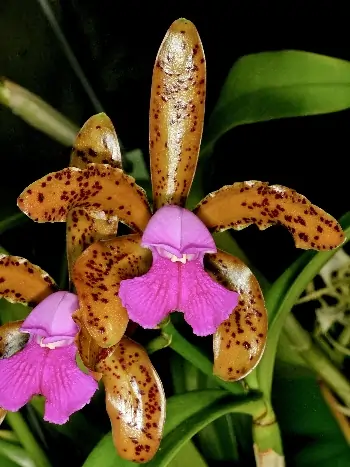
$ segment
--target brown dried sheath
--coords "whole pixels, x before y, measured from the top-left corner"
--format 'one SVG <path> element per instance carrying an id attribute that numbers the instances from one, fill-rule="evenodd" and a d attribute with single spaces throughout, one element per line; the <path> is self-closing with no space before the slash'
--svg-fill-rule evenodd
<path id="1" fill-rule="evenodd" d="M 153 73 L 150 108 L 150 155 L 154 210 L 166 204 L 184 205 L 191 186 L 196 167 L 202 134 L 204 115 L 206 80 L 206 72 L 204 52 L 199 35 L 194 25 L 190 21 L 183 19 L 178 19 L 170 27 L 160 47 L 156 60 Z"/>

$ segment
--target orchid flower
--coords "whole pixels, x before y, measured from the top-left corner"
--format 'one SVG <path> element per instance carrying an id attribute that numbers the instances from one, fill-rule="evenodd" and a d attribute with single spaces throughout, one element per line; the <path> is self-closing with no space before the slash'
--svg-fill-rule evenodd
<path id="1" fill-rule="evenodd" d="M 143 234 L 141 246 L 151 249 L 153 260 L 152 266 L 148 273 L 142 276 L 122 281 L 120 285 L 119 296 L 131 319 L 145 328 L 155 328 L 172 310 L 184 311 L 185 319 L 192 327 L 195 334 L 202 336 L 213 334 L 224 320 L 228 319 L 238 302 L 238 294 L 227 289 L 213 280 L 204 270 L 203 262 L 205 254 L 212 254 L 217 252 L 214 240 L 205 226 L 193 213 L 181 207 L 174 205 L 161 207 L 152 217 Z"/>
<path id="2" fill-rule="evenodd" d="M 86 331 L 77 335 L 78 328 L 74 314 L 79 306 L 77 295 L 58 290 L 52 278 L 39 267 L 20 257 L 3 255 L 0 258 L 0 297 L 12 302 L 26 304 L 34 307 L 25 320 L 7 323 L 0 327 L 0 424 L 8 411 L 17 411 L 30 400 L 33 395 L 42 394 L 46 399 L 44 420 L 61 425 L 67 421 L 70 415 L 88 403 L 98 387 L 91 373 L 86 374 L 80 370 L 76 362 L 77 349 L 95 351 L 95 346 L 90 346 Z M 94 358 L 95 363 L 94 368 L 98 380 L 101 376 L 105 387 L 107 411 L 111 420 L 114 442 L 119 453 L 123 458 L 138 462 L 146 462 L 153 457 L 159 446 L 165 419 L 165 398 L 162 384 L 145 350 L 139 344 L 124 336 L 117 346 L 101 350 Z"/>
<path id="3" fill-rule="evenodd" d="M 68 292 L 59 291 L 48 295 L 34 308 L 23 322 L 13 326 L 5 325 L 1 328 L 0 332 L 4 331 L 7 338 L 3 344 L 0 363 L 0 407 L 8 411 L 17 411 L 27 403 L 35 395 L 42 394 L 46 399 L 44 419 L 54 424 L 63 424 L 68 421 L 70 415 L 79 410 L 88 403 L 98 387 L 94 379 L 80 370 L 76 362 L 77 348 L 74 341 L 79 328 L 72 319 L 72 315 L 78 308 L 78 299 L 76 295 Z M 9 299 L 24 299 L 22 293 L 8 288 L 7 283 L 7 269 L 18 267 L 27 271 L 28 275 L 36 275 L 40 276 L 39 286 L 45 294 L 50 291 L 46 285 L 54 286 L 49 276 L 22 258 L 2 256 L 0 262 L 0 274 L 2 281 L 0 296 Z M 9 330 L 16 334 L 16 341 L 23 343 L 23 334 L 29 334 L 29 338 L 22 348 L 13 354 L 13 345 L 5 345 L 14 340 L 13 334 L 9 336 Z"/>
<path id="4" fill-rule="evenodd" d="M 202 335 L 213 334 L 214 371 L 219 377 L 231 381 L 241 379 L 256 366 L 264 349 L 267 331 L 267 313 L 259 284 L 249 268 L 237 258 L 217 249 L 209 232 L 221 232 L 231 228 L 240 230 L 252 224 L 263 230 L 278 223 L 288 228 L 298 248 L 324 250 L 335 248 L 343 242 L 344 236 L 340 226 L 334 218 L 291 189 L 258 181 L 239 182 L 222 188 L 204 198 L 191 213 L 185 206 L 196 168 L 203 128 L 206 74 L 204 51 L 197 31 L 191 22 L 180 18 L 172 24 L 161 45 L 154 65 L 150 107 L 150 161 L 153 196 L 153 217 L 144 191 L 122 169 L 100 164 L 88 164 L 85 169 L 68 168 L 48 175 L 30 185 L 18 198 L 18 207 L 36 222 L 66 222 L 70 212 L 78 207 L 101 216 L 116 217 L 136 233 L 94 243 L 84 251 L 75 263 L 72 277 L 80 300 L 80 317 L 89 336 L 101 347 L 108 348 L 117 343 L 125 331 L 128 316 L 145 328 L 154 327 L 172 310 L 182 311 L 196 333 Z"/>

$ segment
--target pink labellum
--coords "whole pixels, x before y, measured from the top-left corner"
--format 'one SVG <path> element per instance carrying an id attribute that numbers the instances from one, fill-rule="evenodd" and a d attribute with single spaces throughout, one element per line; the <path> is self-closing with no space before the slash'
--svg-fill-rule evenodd
<path id="1" fill-rule="evenodd" d="M 72 314 L 79 309 L 78 299 L 76 295 L 68 292 L 60 291 L 50 295 L 32 310 L 24 322 L 21 328 L 21 332 L 27 332 L 33 335 L 39 335 L 43 337 L 43 342 L 48 343 L 60 340 L 74 338 L 78 331 L 78 327 L 72 319 Z"/>
<path id="2" fill-rule="evenodd" d="M 157 211 L 148 224 L 142 239 L 142 245 L 151 249 L 153 254 L 153 264 L 148 273 L 142 276 L 122 281 L 120 285 L 119 296 L 131 319 L 145 328 L 153 328 L 171 312 L 176 310 L 184 313 L 185 320 L 191 325 L 195 334 L 202 336 L 213 334 L 221 323 L 229 317 L 238 302 L 238 294 L 228 290 L 216 282 L 204 271 L 203 264 L 204 253 L 216 253 L 216 247 L 214 241 L 206 227 L 193 213 L 177 206 L 165 206 Z"/>
<path id="3" fill-rule="evenodd" d="M 74 344 L 52 350 L 46 347 L 41 347 L 32 338 L 23 350 L 9 358 L 0 360 L 0 407 L 10 411 L 17 411 L 27 403 L 35 395 L 40 394 L 46 397 L 45 412 L 44 419 L 52 423 L 61 424 L 65 423 L 71 414 L 80 409 L 89 402 L 97 388 L 97 384 L 92 377 L 83 373 L 78 367 L 75 360 L 77 350 Z"/>
<path id="4" fill-rule="evenodd" d="M 42 394 L 46 399 L 44 419 L 52 423 L 61 424 L 65 423 L 71 415 L 88 403 L 98 387 L 93 377 L 82 372 L 76 362 L 77 349 L 73 341 L 78 329 L 72 318 L 72 313 L 78 309 L 78 301 L 76 295 L 66 292 L 58 292 L 49 296 L 33 309 L 23 324 L 21 330 L 30 333 L 31 337 L 24 349 L 8 358 L 0 359 L 0 408 L 11 411 L 17 411 L 22 407 L 35 395 Z"/>

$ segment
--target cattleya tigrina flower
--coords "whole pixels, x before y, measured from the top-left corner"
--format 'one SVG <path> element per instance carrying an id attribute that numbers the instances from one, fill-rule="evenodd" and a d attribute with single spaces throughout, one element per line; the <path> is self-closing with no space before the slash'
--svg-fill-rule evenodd
<path id="1" fill-rule="evenodd" d="M 57 291 L 57 287 L 52 278 L 37 266 L 22 258 L 3 254 L 0 258 L 0 297 L 15 303 L 22 303 L 34 307 L 25 320 L 0 325 L 0 407 L 1 423 L 6 414 L 6 410 L 15 411 L 24 405 L 36 394 L 43 394 L 46 398 L 44 419 L 54 423 L 65 423 L 70 415 L 86 404 L 97 389 L 97 384 L 91 376 L 82 372 L 78 367 L 74 357 L 79 346 L 85 349 L 84 342 L 76 346 L 76 336 L 78 328 L 70 316 L 79 306 L 77 296 L 69 292 Z M 101 349 L 96 356 L 94 377 L 100 375 L 105 386 L 107 410 L 112 424 L 114 442 L 119 453 L 123 458 L 139 462 L 146 462 L 153 457 L 158 448 L 163 428 L 165 416 L 165 398 L 161 382 L 144 349 L 129 338 L 123 337 L 119 344 L 108 349 Z"/>
<path id="2" fill-rule="evenodd" d="M 181 19 L 172 24 L 159 50 L 153 72 L 150 108 L 150 160 L 153 197 L 153 218 L 144 190 L 120 168 L 101 163 L 97 160 L 83 168 L 70 167 L 48 175 L 30 185 L 18 198 L 19 208 L 36 222 L 63 222 L 72 218 L 72 211 L 102 220 L 117 219 L 127 225 L 135 233 L 97 242 L 86 248 L 74 265 L 72 278 L 79 297 L 80 309 L 76 316 L 94 345 L 107 349 L 119 342 L 125 331 L 129 317 L 144 327 L 156 326 L 170 311 L 182 311 L 196 333 L 201 335 L 214 334 L 214 373 L 226 380 L 239 380 L 251 371 L 260 359 L 266 342 L 267 316 L 263 298 L 258 282 L 248 267 L 237 258 L 217 249 L 208 231 L 221 232 L 231 228 L 240 230 L 252 224 L 264 229 L 276 224 L 284 225 L 291 233 L 298 248 L 325 250 L 335 248 L 343 242 L 344 234 L 334 218 L 291 189 L 258 181 L 238 182 L 209 194 L 190 212 L 184 208 L 197 164 L 203 125 L 206 77 L 204 52 L 197 30 L 191 22 Z M 95 132 L 104 130 L 96 125 Z M 95 160 L 93 152 L 88 162 Z"/>
<path id="3" fill-rule="evenodd" d="M 125 336 L 120 340 L 119 344 L 106 350 L 101 348 L 94 342 L 76 312 L 74 318 L 80 329 L 79 333 L 75 341 L 82 359 L 87 367 L 94 370 L 93 375 L 98 379 L 102 378 L 106 393 L 106 406 L 112 425 L 113 441 L 121 457 L 140 463 L 149 461 L 157 451 L 163 430 L 165 415 L 165 397 L 161 382 L 145 350 L 138 344 Z M 0 296 L 14 302 L 26 303 L 33 307 L 44 299 L 48 300 L 57 289 L 52 279 L 39 268 L 23 258 L 4 255 L 0 262 Z M 121 167 L 121 159 L 119 146 L 116 134 L 110 119 L 103 113 L 89 119 L 81 130 L 74 146 L 71 158 L 71 166 L 83 168 L 92 160 L 116 167 Z M 118 218 L 79 207 L 70 211 L 67 221 L 67 252 L 70 275 L 75 261 L 84 248 L 95 241 L 114 237 L 118 224 Z M 19 352 L 27 342 L 29 336 L 19 330 L 23 322 L 13 322 L 0 327 L 0 365 L 15 362 L 23 357 L 23 352 Z M 13 381 L 2 381 L 6 386 L 3 396 L 10 388 L 14 397 Z M 22 379 L 26 376 L 16 367 L 13 376 Z M 0 424 L 6 415 L 6 410 L 0 407 Z M 48 312 L 46 318 L 50 317 L 50 307 L 45 306 Z M 87 388 L 82 386 L 80 397 Z M 67 381 L 68 387 L 73 382 L 70 378 Z M 47 325 L 51 322 L 41 316 Z M 13 411 L 13 406 L 7 406 Z M 15 360 L 9 359 L 13 355 Z"/>

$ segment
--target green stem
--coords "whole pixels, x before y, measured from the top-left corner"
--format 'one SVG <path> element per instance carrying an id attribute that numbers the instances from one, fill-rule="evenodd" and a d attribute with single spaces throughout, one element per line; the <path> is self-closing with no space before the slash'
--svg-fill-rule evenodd
<path id="1" fill-rule="evenodd" d="M 170 340 L 170 348 L 180 355 L 186 360 L 192 364 L 203 373 L 216 381 L 217 384 L 231 393 L 235 395 L 244 393 L 244 390 L 241 384 L 237 383 L 232 383 L 226 382 L 213 375 L 213 367 L 212 363 L 199 349 L 184 338 L 176 329 L 170 320 L 162 329 L 163 334 L 165 339 Z"/>
<path id="2" fill-rule="evenodd" d="M 268 425 L 260 425 L 253 422 L 253 430 L 254 450 L 257 467 L 283 467 L 285 464 L 283 453 L 280 431 L 277 421 L 275 421 Z"/>
<path id="3" fill-rule="evenodd" d="M 26 423 L 22 415 L 18 412 L 8 412 L 6 419 L 8 423 L 18 438 L 24 448 L 31 457 L 36 464 L 37 467 L 50 467 L 51 465 L 46 455 L 40 446 L 37 442 Z"/>
<path id="4" fill-rule="evenodd" d="M 348 325 L 348 326 L 344 328 L 339 337 L 338 341 L 342 346 L 346 347 L 349 345 L 350 341 L 350 325 Z"/>
<path id="5" fill-rule="evenodd" d="M 253 427 L 252 432 L 254 444 L 254 452 L 257 467 L 285 467 L 285 462 L 283 452 L 283 448 L 280 430 L 273 408 L 270 402 L 265 400 L 265 405 L 267 409 L 266 413 L 261 417 L 257 418 L 253 418 Z"/>
<path id="6" fill-rule="evenodd" d="M 315 335 L 314 338 L 315 341 L 317 346 L 319 346 L 322 351 L 326 354 L 331 361 L 339 364 L 340 365 L 344 357 L 344 355 L 336 352 L 332 349 L 327 341 L 325 341 L 324 337 L 321 335 Z"/>
<path id="7" fill-rule="evenodd" d="M 153 339 L 147 344 L 146 349 L 147 353 L 150 355 L 154 353 L 159 350 L 160 350 L 169 346 L 171 342 L 171 338 L 169 337 L 165 334 L 162 334 Z"/>
<path id="8" fill-rule="evenodd" d="M 313 344 L 312 340 L 308 332 L 304 330 L 299 323 L 291 313 L 286 316 L 284 331 L 295 350 L 299 352 L 301 356 L 309 365 L 328 385 L 344 402 L 348 406 L 350 407 L 350 383 L 336 367 L 332 363 L 327 357 L 317 346 Z"/>

